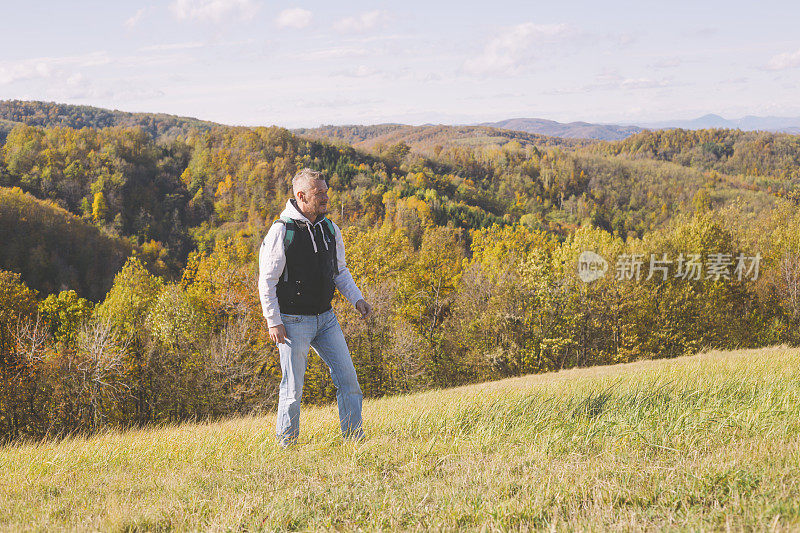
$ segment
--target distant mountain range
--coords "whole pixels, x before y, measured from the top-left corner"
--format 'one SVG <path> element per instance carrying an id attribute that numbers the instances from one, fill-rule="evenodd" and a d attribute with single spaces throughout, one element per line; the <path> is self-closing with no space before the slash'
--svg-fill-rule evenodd
<path id="1" fill-rule="evenodd" d="M 534 118 L 517 118 L 479 124 L 483 126 L 513 130 L 536 134 L 566 138 L 608 140 L 620 140 L 644 130 L 670 129 L 674 128 L 691 129 L 721 128 L 730 129 L 740 129 L 744 131 L 754 131 L 759 130 L 780 133 L 800 134 L 800 117 L 766 117 L 748 116 L 737 119 L 727 119 L 715 114 L 708 114 L 698 118 L 689 120 L 676 120 L 625 125 L 613 124 L 596 124 L 584 122 L 561 123 L 556 121 Z"/>
<path id="2" fill-rule="evenodd" d="M 715 114 L 708 114 L 692 120 L 678 120 L 649 123 L 637 125 L 647 129 L 659 129 L 672 128 L 695 129 L 715 128 L 738 129 L 745 131 L 754 131 L 759 130 L 780 133 L 800 134 L 800 117 L 776 117 L 772 116 L 762 117 L 748 115 L 738 119 L 727 119 Z"/>
<path id="3" fill-rule="evenodd" d="M 515 118 L 469 125 L 428 124 L 421 126 L 391 124 L 324 126 L 291 130 L 311 137 L 335 139 L 366 148 L 378 144 L 389 144 L 402 141 L 417 149 L 423 146 L 458 144 L 506 143 L 514 139 L 522 144 L 554 145 L 563 144 L 586 144 L 596 140 L 609 141 L 621 140 L 645 130 L 669 129 L 673 128 L 694 129 L 720 128 L 795 134 L 800 134 L 800 117 L 748 116 L 737 119 L 727 119 L 715 114 L 708 114 L 695 119 L 631 124 L 612 124 L 580 122 L 563 123 L 539 118 Z M 90 127 L 99 128 L 114 126 L 142 128 L 155 138 L 184 135 L 191 130 L 205 131 L 223 125 L 190 117 L 183 117 L 157 113 L 135 113 L 85 106 L 36 101 L 0 100 L 0 142 L 19 123 L 42 127 L 63 126 L 74 128 Z"/>

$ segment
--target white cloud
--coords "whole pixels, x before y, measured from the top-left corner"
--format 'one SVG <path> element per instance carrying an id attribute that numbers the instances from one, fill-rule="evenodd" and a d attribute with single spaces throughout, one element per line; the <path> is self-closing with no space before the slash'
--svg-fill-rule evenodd
<path id="1" fill-rule="evenodd" d="M 603 69 L 596 77 L 596 83 L 585 86 L 586 90 L 597 89 L 623 89 L 628 90 L 656 88 L 670 86 L 671 82 L 663 78 L 659 80 L 645 77 L 633 78 L 621 76 L 618 71 L 612 69 Z"/>
<path id="2" fill-rule="evenodd" d="M 179 20 L 193 20 L 218 23 L 231 19 L 242 20 L 252 20 L 260 6 L 253 0 L 175 0 L 171 5 L 172 11 Z"/>
<path id="3" fill-rule="evenodd" d="M 109 78 L 105 76 L 95 77 L 83 70 L 112 63 L 118 64 L 120 60 L 111 58 L 106 52 L 95 52 L 89 54 L 74 56 L 32 58 L 16 61 L 0 61 L 0 87 L 8 86 L 7 92 L 16 94 L 26 99 L 41 99 L 67 102 L 77 100 L 84 100 L 96 103 L 100 101 L 115 102 L 142 100 L 157 98 L 164 94 L 160 88 L 152 87 L 145 81 L 135 79 Z"/>
<path id="4" fill-rule="evenodd" d="M 69 86 L 77 86 L 81 84 L 84 80 L 84 76 L 80 73 L 76 73 L 69 76 L 66 80 L 66 84 Z"/>
<path id="5" fill-rule="evenodd" d="M 107 64 L 111 61 L 105 52 L 97 52 L 78 56 L 52 57 L 34 58 L 17 61 L 0 62 L 0 85 L 11 84 L 16 82 L 37 79 L 45 79 L 60 76 L 69 76 L 64 69 L 79 67 L 90 67 Z"/>
<path id="6" fill-rule="evenodd" d="M 600 71 L 595 77 L 594 82 L 581 86 L 565 87 L 555 88 L 544 92 L 544 94 L 555 95 L 582 94 L 590 93 L 600 91 L 633 91 L 643 89 L 654 89 L 674 86 L 675 84 L 671 79 L 667 78 L 656 79 L 644 77 L 635 78 L 622 76 L 617 70 L 605 68 Z"/>
<path id="7" fill-rule="evenodd" d="M 146 10 L 145 8 L 141 8 L 132 16 L 125 21 L 124 26 L 129 29 L 133 28 L 140 22 L 144 15 Z"/>
<path id="8" fill-rule="evenodd" d="M 354 57 L 365 56 L 369 54 L 368 50 L 364 48 L 343 46 L 317 50 L 303 53 L 301 57 L 306 60 L 327 59 Z"/>
<path id="9" fill-rule="evenodd" d="M 688 30 L 681 33 L 685 36 L 695 38 L 708 38 L 713 36 L 718 33 L 718 29 L 714 27 L 703 27 L 692 30 Z"/>
<path id="10" fill-rule="evenodd" d="M 624 89 L 636 89 L 655 88 L 668 86 L 670 84 L 665 80 L 654 80 L 650 78 L 626 78 L 619 82 L 618 87 Z"/>
<path id="11" fill-rule="evenodd" d="M 773 56 L 769 61 L 766 67 L 769 70 L 783 70 L 800 66 L 800 48 L 798 50 L 792 53 L 784 53 Z"/>
<path id="12" fill-rule="evenodd" d="M 28 61 L 7 65 L 0 65 L 0 85 L 15 83 L 15 82 L 39 78 L 49 78 L 52 74 L 52 68 L 48 63 L 39 61 L 37 62 Z"/>
<path id="13" fill-rule="evenodd" d="M 532 58 L 534 44 L 544 44 L 562 41 L 576 34 L 567 24 L 559 24 L 539 25 L 531 23 L 524 23 L 506 29 L 504 33 L 493 39 L 486 45 L 482 53 L 465 61 L 463 65 L 463 70 L 471 74 L 479 75 L 500 74 L 510 75 L 518 73 Z"/>
<path id="14" fill-rule="evenodd" d="M 166 51 L 181 50 L 201 48 L 206 45 L 204 43 L 197 41 L 192 42 L 176 43 L 150 45 L 139 48 L 139 51 L 145 52 L 149 52 L 156 51 L 154 52 Z"/>
<path id="15" fill-rule="evenodd" d="M 307 27 L 311 22 L 313 15 L 311 11 L 300 8 L 292 8 L 281 11 L 276 20 L 277 25 L 280 27 L 301 29 Z"/>
<path id="16" fill-rule="evenodd" d="M 735 78 L 730 78 L 723 80 L 722 81 L 723 84 L 744 84 L 749 82 L 749 78 L 747 77 L 733 77 Z"/>
<path id="17" fill-rule="evenodd" d="M 59 101 L 68 101 L 81 100 L 93 102 L 101 101 L 114 102 L 126 102 L 156 99 L 165 95 L 162 90 L 138 85 L 134 80 L 120 79 L 106 82 L 101 85 L 82 79 L 73 82 L 53 87 L 46 92 L 46 97 Z"/>
<path id="18" fill-rule="evenodd" d="M 344 107 L 355 107 L 382 102 L 384 100 L 372 99 L 357 99 L 338 97 L 339 98 L 325 99 L 316 99 L 310 100 L 300 99 L 295 102 L 296 107 L 301 108 L 332 108 L 336 109 Z"/>
<path id="19" fill-rule="evenodd" d="M 376 69 L 363 64 L 345 70 L 334 73 L 334 74 L 346 77 L 361 78 L 369 77 L 377 75 L 381 72 Z"/>
<path id="20" fill-rule="evenodd" d="M 624 33 L 617 36 L 616 39 L 619 45 L 623 47 L 631 45 L 638 41 L 638 37 L 631 33 Z"/>
<path id="21" fill-rule="evenodd" d="M 342 18 L 335 22 L 334 27 L 337 31 L 344 33 L 360 33 L 375 29 L 389 20 L 390 16 L 387 12 L 379 10 L 366 12 L 356 16 Z"/>
<path id="22" fill-rule="evenodd" d="M 675 57 L 671 58 L 663 58 L 649 65 L 649 66 L 653 68 L 660 69 L 674 68 L 679 66 L 683 63 L 682 59 Z"/>

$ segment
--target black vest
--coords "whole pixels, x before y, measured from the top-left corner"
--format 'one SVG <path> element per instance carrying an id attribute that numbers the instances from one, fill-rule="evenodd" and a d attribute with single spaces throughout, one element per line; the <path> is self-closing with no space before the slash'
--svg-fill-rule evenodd
<path id="1" fill-rule="evenodd" d="M 284 243 L 286 265 L 277 286 L 277 297 L 281 313 L 303 315 L 316 315 L 330 310 L 335 290 L 334 278 L 338 273 L 338 267 L 336 251 L 336 241 L 332 224 L 326 217 L 312 226 L 302 221 L 283 218 L 274 222 L 284 224 L 286 228 Z M 312 243 L 309 225 L 316 239 Z"/>

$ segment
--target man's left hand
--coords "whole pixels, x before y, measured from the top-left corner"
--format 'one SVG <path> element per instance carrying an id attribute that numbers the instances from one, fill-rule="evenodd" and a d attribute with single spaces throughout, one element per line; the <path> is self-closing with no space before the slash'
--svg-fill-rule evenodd
<path id="1" fill-rule="evenodd" d="M 360 299 L 356 304 L 356 308 L 361 314 L 361 318 L 364 319 L 368 318 L 372 312 L 372 306 L 364 300 Z"/>

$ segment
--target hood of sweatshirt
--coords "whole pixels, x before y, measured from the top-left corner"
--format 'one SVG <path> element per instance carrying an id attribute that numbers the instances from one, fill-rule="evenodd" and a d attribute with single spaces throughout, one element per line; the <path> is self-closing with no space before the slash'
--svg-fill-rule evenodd
<path id="1" fill-rule="evenodd" d="M 288 217 L 294 220 L 304 222 L 310 236 L 315 253 L 318 253 L 317 239 L 315 235 L 315 232 L 312 227 L 316 228 L 325 218 L 325 216 L 318 217 L 317 223 L 312 224 L 308 218 L 302 213 L 296 205 L 294 199 L 289 199 L 284 210 L 281 213 L 280 217 Z M 328 244 L 323 235 L 319 235 L 326 250 L 329 248 Z"/>
<path id="2" fill-rule="evenodd" d="M 298 208 L 294 199 L 287 200 L 285 209 L 281 212 L 280 217 L 288 217 L 294 220 L 302 221 L 308 224 L 311 224 L 311 222 Z M 321 223 L 325 216 L 323 216 L 318 218 L 318 219 L 314 225 Z"/>

